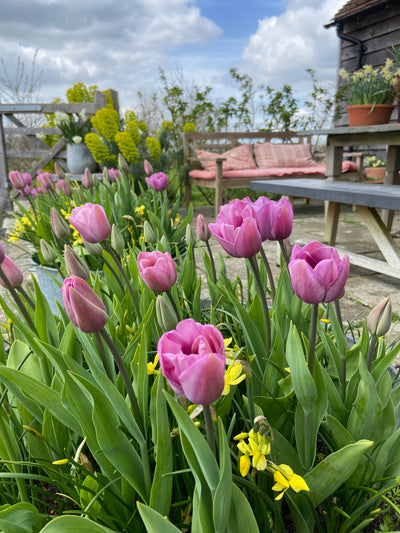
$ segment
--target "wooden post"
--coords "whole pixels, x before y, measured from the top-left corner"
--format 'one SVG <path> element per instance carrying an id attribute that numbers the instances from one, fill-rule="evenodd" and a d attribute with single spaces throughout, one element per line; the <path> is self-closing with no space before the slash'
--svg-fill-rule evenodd
<path id="1" fill-rule="evenodd" d="M 5 139 L 3 125 L 3 117 L 0 113 L 0 224 L 2 225 L 3 216 L 3 212 L 10 209 L 10 202 L 8 190 L 8 169 L 6 157 L 6 152 Z"/>

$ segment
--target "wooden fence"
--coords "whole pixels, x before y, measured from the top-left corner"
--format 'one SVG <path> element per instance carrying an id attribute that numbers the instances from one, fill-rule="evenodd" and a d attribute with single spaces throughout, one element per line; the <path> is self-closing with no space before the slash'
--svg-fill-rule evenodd
<path id="1" fill-rule="evenodd" d="M 85 110 L 88 117 L 93 116 L 97 110 L 106 106 L 106 98 L 103 92 L 99 91 L 95 93 L 94 103 L 60 103 L 38 104 L 0 104 L 0 213 L 9 210 L 11 206 L 9 194 L 8 165 L 7 159 L 14 158 L 34 159 L 35 161 L 31 169 L 25 169 L 35 178 L 39 170 L 52 160 L 58 163 L 64 170 L 68 170 L 65 161 L 65 140 L 62 136 L 54 146 L 50 147 L 35 135 L 37 134 L 50 135 L 63 135 L 58 128 L 28 127 L 22 123 L 20 116 L 27 117 L 31 114 L 49 114 L 58 111 L 68 113 L 79 113 Z M 33 148 L 26 150 L 6 150 L 5 136 L 23 136 L 30 140 L 29 144 Z M 115 108 L 119 109 L 117 92 L 109 89 Z M 8 120 L 14 127 L 6 127 L 3 123 L 3 118 Z"/>

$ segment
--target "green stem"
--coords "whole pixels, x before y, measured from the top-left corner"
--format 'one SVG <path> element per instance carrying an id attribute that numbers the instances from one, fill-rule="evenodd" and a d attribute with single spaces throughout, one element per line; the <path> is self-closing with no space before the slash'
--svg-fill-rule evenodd
<path id="1" fill-rule="evenodd" d="M 287 266 L 289 264 L 290 258 L 287 251 L 284 240 L 279 240 L 279 244 L 281 249 L 282 255 Z"/>
<path id="2" fill-rule="evenodd" d="M 112 274 L 115 278 L 119 285 L 122 291 L 124 292 L 124 286 L 116 272 L 111 265 L 103 256 L 102 259 L 104 263 L 109 269 Z"/>
<path id="3" fill-rule="evenodd" d="M 271 330 L 269 312 L 264 289 L 261 278 L 257 261 L 256 257 L 254 255 L 248 259 L 252 268 L 258 289 L 259 294 L 263 308 L 264 313 L 265 325 L 265 340 L 267 358 L 269 356 L 271 339 Z"/>
<path id="4" fill-rule="evenodd" d="M 35 307 L 35 304 L 27 293 L 23 288 L 22 286 L 18 287 L 17 288 L 17 289 L 23 296 L 26 300 L 27 302 L 34 311 Z"/>
<path id="5" fill-rule="evenodd" d="M 114 261 L 124 280 L 127 286 L 128 291 L 132 301 L 133 307 L 134 305 L 136 315 L 140 320 L 140 314 L 136 304 L 135 296 L 129 279 L 122 265 L 120 260 L 117 255 L 107 241 L 104 241 L 105 248 L 110 254 Z"/>
<path id="6" fill-rule="evenodd" d="M 341 398 L 344 404 L 345 401 L 346 395 L 346 364 L 347 362 L 345 357 L 344 357 L 342 358 L 341 359 L 340 378 Z"/>
<path id="7" fill-rule="evenodd" d="M 178 321 L 180 321 L 181 320 L 179 311 L 178 309 L 175 301 L 170 290 L 171 289 L 169 289 L 165 291 L 168 298 L 173 308 L 176 315 Z"/>
<path id="8" fill-rule="evenodd" d="M 144 434 L 144 426 L 142 417 L 137 399 L 130 379 L 127 370 L 123 361 L 113 341 L 104 328 L 99 333 L 103 338 L 110 350 L 117 366 L 126 389 L 130 402 L 132 408 L 133 414 L 137 423 L 143 434 Z"/>
<path id="9" fill-rule="evenodd" d="M 100 357 L 107 375 L 111 382 L 115 383 L 115 375 L 113 371 L 112 370 L 109 359 L 105 350 L 104 347 L 101 336 L 98 332 L 95 332 L 94 335 L 98 345 Z"/>
<path id="10" fill-rule="evenodd" d="M 374 336 L 371 336 L 369 348 L 367 356 L 367 360 L 366 364 L 369 371 L 371 370 L 372 363 L 374 356 L 376 346 L 378 339 L 377 335 L 372 335 Z"/>
<path id="11" fill-rule="evenodd" d="M 37 333 L 36 327 L 31 317 L 25 307 L 21 299 L 16 290 L 12 285 L 3 270 L 0 266 L 0 277 L 6 286 L 23 316 L 31 329 Z"/>
<path id="12" fill-rule="evenodd" d="M 211 264 L 213 275 L 213 280 L 215 284 L 217 280 L 217 278 L 216 269 L 214 260 L 210 244 L 209 245 L 209 241 L 206 241 L 206 245 L 208 252 Z"/>
<path id="13" fill-rule="evenodd" d="M 250 426 L 253 427 L 255 416 L 254 396 L 254 392 L 253 381 L 252 377 L 247 377 L 246 380 L 246 387 L 248 403 L 248 411 L 250 423 Z"/>
<path id="14" fill-rule="evenodd" d="M 312 376 L 314 371 L 315 351 L 317 328 L 318 314 L 319 304 L 312 304 L 311 313 L 310 334 L 308 356 L 308 366 Z"/>
<path id="15" fill-rule="evenodd" d="M 261 256 L 266 269 L 270 287 L 271 293 L 272 303 L 275 299 L 275 297 L 276 293 L 274 280 L 271 268 L 267 257 L 263 248 L 264 247 L 261 247 L 260 252 L 261 252 Z"/>
<path id="16" fill-rule="evenodd" d="M 214 432 L 214 426 L 212 418 L 211 409 L 209 404 L 203 404 L 203 411 L 206 430 L 206 436 L 208 444 L 215 457 L 216 455 L 215 439 Z"/>
<path id="17" fill-rule="evenodd" d="M 339 299 L 336 299 L 334 302 L 335 308 L 335 312 L 339 323 L 342 330 L 343 330 L 343 325 Z"/>

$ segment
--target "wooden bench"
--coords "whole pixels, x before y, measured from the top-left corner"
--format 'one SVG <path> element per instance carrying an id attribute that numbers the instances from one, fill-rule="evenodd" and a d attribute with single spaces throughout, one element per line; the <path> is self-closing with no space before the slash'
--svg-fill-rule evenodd
<path id="1" fill-rule="evenodd" d="M 282 176 L 293 179 L 302 177 L 325 178 L 325 165 L 314 162 L 315 166 L 306 168 L 259 168 L 244 170 L 225 170 L 223 154 L 227 151 L 244 144 L 265 143 L 310 144 L 311 137 L 300 132 L 275 132 L 267 131 L 263 132 L 183 132 L 183 144 L 184 162 L 189 168 L 189 175 L 186 182 L 186 204 L 190 203 L 192 196 L 192 187 L 215 189 L 215 215 L 219 213 L 219 207 L 223 202 L 223 192 L 229 189 L 248 188 L 252 179 L 270 180 Z M 222 156 L 215 159 L 215 169 L 211 172 L 203 169 L 205 161 L 212 161 L 208 158 L 198 158 L 197 150 L 207 151 Z M 362 175 L 362 159 L 364 154 L 355 154 L 357 166 L 349 167 L 353 172 L 346 173 L 346 179 L 360 179 Z M 258 162 L 253 153 L 254 163 Z M 352 157 L 353 154 L 345 154 Z M 319 155 L 314 153 L 314 157 Z"/>
<path id="2" fill-rule="evenodd" d="M 333 246 L 335 245 L 341 204 L 353 204 L 356 210 L 369 231 L 385 260 L 379 260 L 360 254 L 338 249 L 340 253 L 344 253 L 348 255 L 352 264 L 393 277 L 400 279 L 400 249 L 388 230 L 376 209 L 386 209 L 400 211 L 400 185 L 381 185 L 333 180 L 316 180 L 303 178 L 296 180 L 287 179 L 283 180 L 257 181 L 251 181 L 250 189 L 263 192 L 275 193 L 293 198 L 297 197 L 329 201 L 325 225 L 324 241 Z"/>

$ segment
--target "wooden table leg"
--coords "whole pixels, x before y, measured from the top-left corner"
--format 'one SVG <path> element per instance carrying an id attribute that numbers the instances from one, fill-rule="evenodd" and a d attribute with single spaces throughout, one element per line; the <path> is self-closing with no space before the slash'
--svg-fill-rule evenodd
<path id="1" fill-rule="evenodd" d="M 388 146 L 387 154 L 386 171 L 385 179 L 384 181 L 385 185 L 400 185 L 400 178 L 399 174 L 400 168 L 400 150 L 398 146 Z M 382 219 L 386 227 L 390 231 L 392 227 L 394 215 L 394 211 L 386 210 L 382 210 Z"/>
<path id="2" fill-rule="evenodd" d="M 334 202 L 327 202 L 326 212 L 325 229 L 324 238 L 324 242 L 329 244 L 330 246 L 334 246 L 336 242 L 336 238 L 341 204 Z"/>

